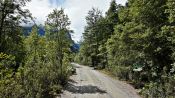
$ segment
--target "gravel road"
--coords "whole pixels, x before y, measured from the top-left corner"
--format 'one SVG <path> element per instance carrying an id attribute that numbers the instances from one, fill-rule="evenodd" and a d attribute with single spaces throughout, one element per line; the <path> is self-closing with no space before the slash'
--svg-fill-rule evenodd
<path id="1" fill-rule="evenodd" d="M 76 75 L 73 75 L 70 80 L 66 88 L 60 96 L 62 98 L 140 98 L 133 87 L 128 84 L 125 83 L 115 79 L 113 79 L 110 77 L 102 73 L 97 71 L 98 70 L 92 70 L 94 69 L 86 66 L 82 66 L 74 63 L 74 64 L 76 68 Z"/>

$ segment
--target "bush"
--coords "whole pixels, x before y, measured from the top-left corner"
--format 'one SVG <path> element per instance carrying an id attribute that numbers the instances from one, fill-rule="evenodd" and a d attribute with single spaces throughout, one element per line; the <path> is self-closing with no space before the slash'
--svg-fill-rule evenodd
<path id="1" fill-rule="evenodd" d="M 24 93 L 24 89 L 23 91 L 22 86 L 18 81 L 19 80 L 18 73 L 15 73 L 15 71 L 14 66 L 16 65 L 15 58 L 14 56 L 3 53 L 0 53 L 0 96 L 3 97 L 1 96 L 5 97 L 4 96 L 8 98 L 12 97 L 15 98 L 23 97 Z"/>

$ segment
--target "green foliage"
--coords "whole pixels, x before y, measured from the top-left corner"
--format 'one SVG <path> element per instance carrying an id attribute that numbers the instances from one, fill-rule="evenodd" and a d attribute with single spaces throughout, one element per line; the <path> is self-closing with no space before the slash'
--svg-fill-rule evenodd
<path id="1" fill-rule="evenodd" d="M 26 3 L 30 1 L 31 0 L 21 0 L 23 1 L 15 0 L 1 0 L 0 3 L 0 35 L 0 50 L 1 52 L 12 53 L 16 56 L 18 56 L 17 54 L 19 54 L 22 52 L 19 50 L 22 46 L 21 45 L 21 34 L 20 29 L 21 29 L 19 25 L 22 21 L 24 21 L 26 22 L 25 18 L 27 18 L 31 17 L 31 15 L 28 10 L 25 10 L 21 8 L 24 7 Z M 16 54 L 14 52 L 12 51 L 16 51 Z"/>
<path id="2" fill-rule="evenodd" d="M 67 71 L 63 69 L 67 68 L 64 66 L 66 65 L 70 65 L 68 64 L 64 64 L 69 60 L 68 56 L 66 56 L 71 54 L 69 47 L 70 48 L 71 43 L 71 39 L 68 38 L 68 33 L 72 32 L 70 31 L 68 27 L 69 27 L 70 23 L 68 16 L 65 14 L 63 9 L 61 7 L 61 10 L 55 9 L 49 14 L 46 22 L 45 22 L 47 27 L 50 29 L 47 31 L 51 30 L 53 32 L 48 32 L 47 36 L 48 36 L 48 40 L 53 41 L 56 43 L 55 49 L 56 47 L 55 56 L 56 54 L 55 59 L 56 61 L 54 62 L 60 70 L 60 74 L 61 84 L 66 84 L 64 83 L 68 80 L 64 77 L 68 76 L 66 74 Z"/>
<path id="3" fill-rule="evenodd" d="M 14 77 L 15 74 L 14 69 L 15 64 L 16 66 L 15 58 L 14 56 L 5 54 L 4 53 L 0 53 L 0 95 L 1 97 L 4 96 L 8 97 L 13 96 L 16 98 L 16 97 L 20 97 L 21 94 L 22 96 L 23 90 L 21 89 L 22 87 L 22 86 L 18 84 L 16 80 L 17 77 Z M 14 89 L 15 87 L 15 91 Z"/>
<path id="4" fill-rule="evenodd" d="M 12 98 L 43 98 L 47 97 L 48 98 L 52 98 L 58 94 L 62 92 L 61 91 L 63 87 L 67 82 L 69 77 L 72 73 L 72 66 L 70 63 L 70 57 L 71 53 L 69 47 L 70 49 L 71 42 L 67 35 L 68 31 L 67 27 L 70 23 L 68 22 L 68 18 L 65 14 L 64 16 L 64 11 L 61 9 L 60 11 L 55 9 L 53 13 L 49 15 L 49 20 L 51 18 L 56 18 L 61 26 L 59 25 L 55 25 L 54 21 L 51 21 L 46 25 L 50 28 L 55 29 L 55 26 L 60 26 L 59 31 L 58 31 L 53 35 L 51 35 L 52 31 L 47 30 L 46 35 L 47 36 L 42 36 L 38 35 L 38 27 L 34 24 L 33 29 L 29 36 L 26 36 L 20 43 L 22 47 L 22 53 L 26 53 L 21 55 L 21 62 L 17 61 L 16 57 L 20 57 L 20 53 L 16 53 L 16 56 L 6 54 L 2 52 L 0 54 L 0 97 Z M 16 46 L 15 45 L 16 49 L 21 48 Z M 61 14 L 60 16 L 57 14 Z M 59 17 L 54 17 L 57 16 Z M 66 24 L 67 21 L 67 26 Z"/>
<path id="5" fill-rule="evenodd" d="M 91 8 L 93 9 L 89 11 L 87 17 L 86 15 L 86 20 L 88 25 L 85 28 L 85 33 L 83 34 L 84 38 L 84 42 L 86 43 L 81 43 L 82 48 L 80 50 L 82 53 L 78 55 L 79 61 L 81 61 L 81 63 L 85 64 L 89 64 L 93 66 L 97 66 L 99 61 L 99 57 L 97 56 L 99 52 L 98 49 L 100 42 L 100 37 L 99 37 L 102 33 L 98 31 L 100 26 L 96 24 L 98 23 L 97 22 L 101 19 L 102 19 L 102 14 L 100 10 L 93 8 Z"/>
<path id="6" fill-rule="evenodd" d="M 102 69 L 104 68 L 111 72 L 115 75 L 119 77 L 119 79 L 127 80 L 133 83 L 136 88 L 142 89 L 140 93 L 147 98 L 169 98 L 174 97 L 175 87 L 175 0 L 129 0 L 125 6 L 117 5 L 115 0 L 112 0 L 109 8 L 104 18 L 100 10 L 93 8 L 88 13 L 87 18 L 86 16 L 87 25 L 83 34 L 83 39 L 79 53 L 76 55 L 75 60 L 83 64 L 93 66 Z M 70 47 L 72 42 L 68 37 L 68 33 L 72 32 L 69 28 L 70 22 L 68 16 L 65 14 L 63 9 L 59 10 L 55 9 L 49 14 L 45 23 L 46 32 L 46 36 L 40 36 L 37 34 L 38 30 L 37 26 L 34 27 L 30 35 L 23 38 L 21 32 L 20 22 L 26 22 L 25 18 L 32 18 L 28 10 L 24 10 L 22 9 L 29 0 L 1 0 L 0 3 L 0 97 L 15 98 L 23 98 L 38 97 L 36 98 L 52 97 L 61 92 L 62 86 L 66 84 L 69 76 L 74 70 L 70 63 L 70 62 L 75 55 L 71 54 Z"/>
<path id="7" fill-rule="evenodd" d="M 25 55 L 23 40 L 22 35 L 21 28 L 19 25 L 20 22 L 25 21 L 25 17 L 26 18 L 32 17 L 31 16 L 28 10 L 25 10 L 21 8 L 24 7 L 27 1 L 28 2 L 31 0 L 21 0 L 20 2 L 17 0 L 1 0 L 0 3 L 0 97 L 4 97 L 9 98 L 13 96 L 14 98 L 21 97 L 24 93 L 22 87 L 23 86 L 19 83 L 20 81 L 19 77 L 18 79 L 19 74 L 17 71 L 19 67 L 20 66 L 25 62 L 23 62 Z"/>
<path id="8" fill-rule="evenodd" d="M 174 12 L 175 6 L 175 2 L 172 0 L 163 0 L 159 1 L 151 0 L 129 0 L 125 6 L 117 5 L 114 0 L 112 0 L 109 10 L 107 12 L 105 17 L 99 18 L 99 20 L 92 25 L 88 23 L 88 26 L 93 26 L 93 29 L 86 29 L 84 35 L 84 39 L 81 46 L 80 52 L 77 56 L 78 60 L 82 62 L 88 61 L 85 63 L 89 65 L 89 62 L 98 62 L 94 65 L 101 68 L 105 68 L 121 79 L 127 80 L 133 83 L 136 88 L 142 89 L 141 93 L 147 98 L 170 98 L 174 96 L 174 77 L 175 71 L 174 73 L 175 51 L 175 18 Z M 93 38 L 98 39 L 93 42 Z M 87 59 L 91 57 L 91 60 Z M 94 56 L 97 58 L 92 58 Z"/>
<path id="9" fill-rule="evenodd" d="M 118 6 L 114 0 L 111 2 L 111 6 L 110 8 L 106 14 L 106 17 L 102 17 L 101 11 L 97 10 L 99 9 L 94 9 L 90 10 L 86 18 L 87 24 L 86 28 L 85 26 L 85 31 L 83 35 L 84 39 L 84 40 L 81 45 L 80 53 L 77 56 L 77 57 L 81 63 L 88 65 L 90 65 L 95 66 L 101 68 L 105 68 L 108 63 L 107 52 L 106 43 L 108 39 L 109 38 L 110 38 L 113 33 L 114 29 L 113 28 L 116 23 L 117 21 L 118 23 L 118 13 L 117 8 Z"/>

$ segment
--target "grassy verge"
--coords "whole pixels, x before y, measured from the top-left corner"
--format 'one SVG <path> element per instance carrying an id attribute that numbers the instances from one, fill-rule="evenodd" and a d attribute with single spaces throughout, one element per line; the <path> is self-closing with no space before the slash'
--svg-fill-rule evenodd
<path id="1" fill-rule="evenodd" d="M 97 70 L 100 72 L 109 76 L 114 79 L 119 80 L 119 78 L 114 74 L 106 69 L 101 69 L 103 70 Z"/>
<path id="2" fill-rule="evenodd" d="M 100 72 L 112 78 L 112 79 L 119 80 L 125 83 L 129 84 L 133 87 L 134 87 L 137 93 L 137 95 L 138 93 L 141 97 L 142 95 L 141 96 L 140 94 L 141 90 L 142 89 L 136 89 L 134 86 L 134 83 L 131 81 L 122 80 L 117 77 L 116 74 L 115 74 L 110 71 L 106 69 L 101 69 L 103 70 L 97 70 Z"/>

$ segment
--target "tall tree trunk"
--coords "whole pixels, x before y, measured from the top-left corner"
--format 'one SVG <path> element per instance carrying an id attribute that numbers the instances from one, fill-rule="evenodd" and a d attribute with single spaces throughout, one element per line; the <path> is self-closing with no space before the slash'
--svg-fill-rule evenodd
<path id="1" fill-rule="evenodd" d="M 7 13 L 5 13 L 6 5 L 6 3 L 5 3 L 2 9 L 2 19 L 0 19 L 1 20 L 0 23 L 0 48 L 1 46 L 0 51 L 1 53 L 4 49 L 2 45 L 3 39 L 2 35 L 3 37 L 3 32 L 4 22 L 7 15 Z"/>

